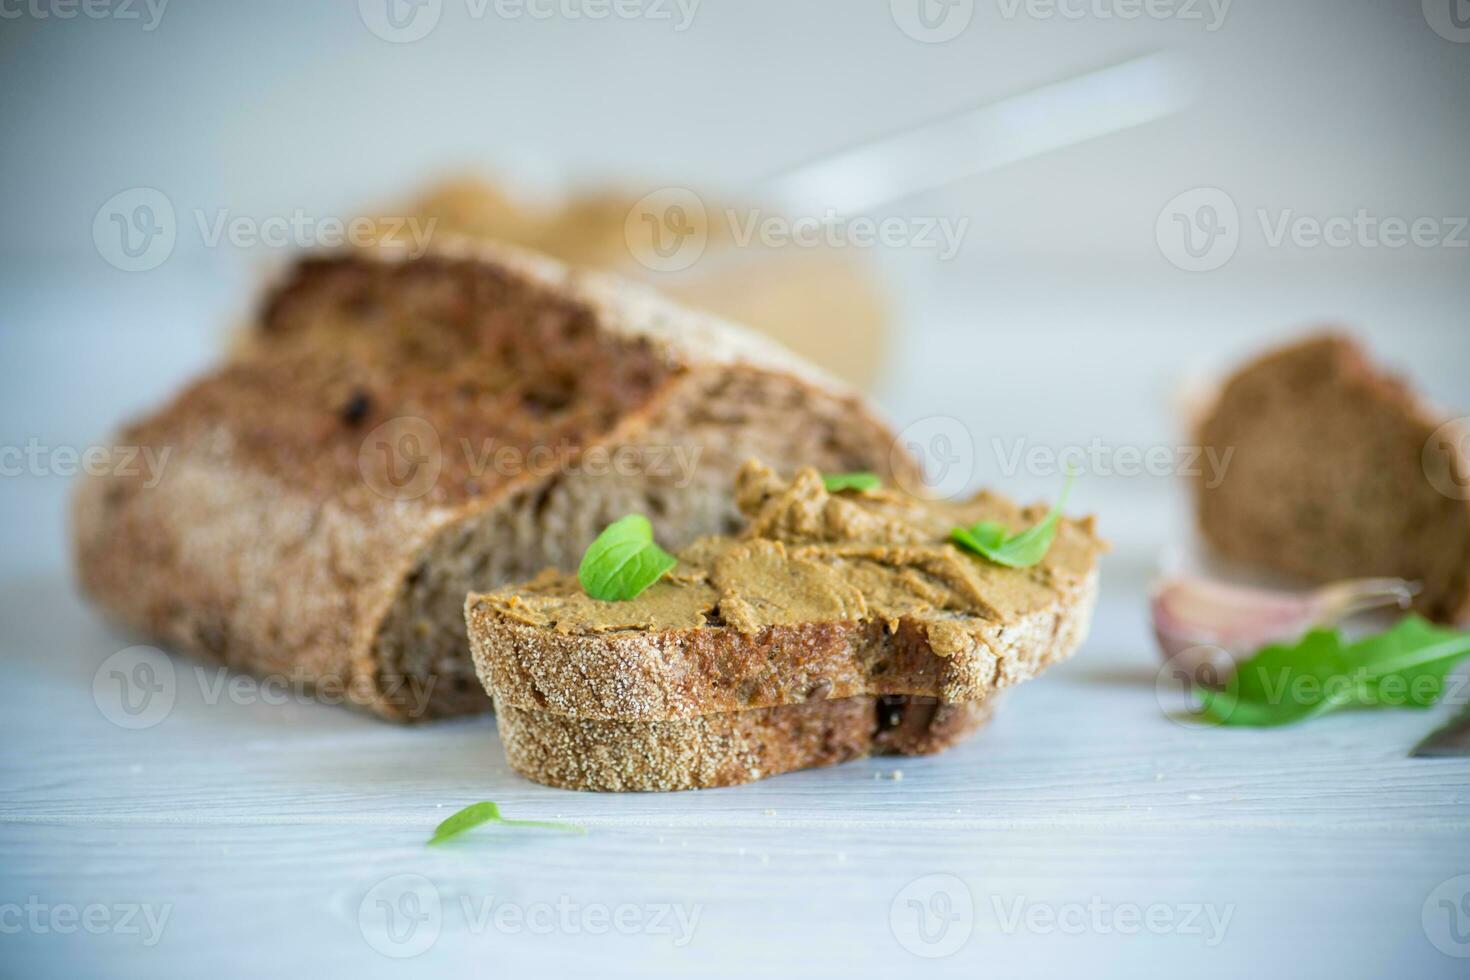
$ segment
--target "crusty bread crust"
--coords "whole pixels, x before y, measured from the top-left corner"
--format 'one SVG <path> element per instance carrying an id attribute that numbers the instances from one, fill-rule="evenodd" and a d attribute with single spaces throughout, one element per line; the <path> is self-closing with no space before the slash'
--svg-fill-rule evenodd
<path id="1" fill-rule="evenodd" d="M 651 288 L 610 273 L 571 268 L 546 255 L 503 243 L 462 235 L 436 236 L 428 258 L 434 261 L 462 262 L 499 270 L 586 306 L 596 318 L 600 329 L 632 339 L 652 343 L 670 363 L 684 367 L 750 365 L 788 374 L 830 391 L 851 396 L 855 389 L 766 336 L 708 313 L 677 304 Z M 388 264 L 421 261 L 409 257 L 404 250 L 385 245 L 360 252 L 362 259 Z"/>
<path id="2" fill-rule="evenodd" d="M 1452 623 L 1470 620 L 1470 492 L 1470 462 L 1461 439 L 1433 437 L 1450 416 L 1427 406 L 1402 379 L 1380 369 L 1357 343 L 1343 334 L 1324 332 L 1267 353 L 1239 369 L 1223 386 L 1212 407 L 1201 417 L 1196 435 L 1202 447 L 1228 462 L 1218 482 L 1203 474 L 1194 481 L 1199 527 L 1212 549 L 1229 558 L 1316 581 L 1396 575 L 1420 584 L 1415 608 L 1433 619 Z"/>
<path id="3" fill-rule="evenodd" d="M 306 259 L 270 298 L 249 350 L 187 389 L 167 407 L 118 434 L 114 444 L 171 450 L 160 483 L 118 472 L 82 480 L 72 507 L 76 563 L 81 587 L 114 617 L 181 649 L 257 673 L 282 675 L 347 691 L 348 700 L 398 721 L 490 708 L 482 690 L 446 692 L 437 674 L 385 663 L 380 645 L 385 627 L 445 535 L 517 498 L 532 507 L 553 476 L 471 472 L 450 447 L 491 436 L 521 451 L 563 442 L 577 459 L 589 449 L 635 445 L 665 422 L 672 407 L 708 389 L 712 379 L 759 376 L 811 400 L 790 406 L 782 426 L 812 425 L 824 441 L 833 433 L 816 414 L 841 426 L 819 466 L 888 472 L 913 465 L 892 450 L 891 435 L 850 391 L 770 342 L 607 276 L 572 273 L 551 260 L 506 247 L 450 241 L 413 260 L 386 248 Z M 360 471 L 365 436 L 385 420 L 409 416 L 427 421 L 445 446 L 443 472 L 424 494 L 399 499 L 376 492 Z M 554 373 L 573 387 L 569 403 L 514 387 L 523 370 L 511 358 L 553 358 Z M 464 658 L 461 619 L 452 617 L 454 647 L 429 650 L 431 660 Z M 690 492 L 731 484 L 737 460 Z M 508 376 L 506 392 L 483 381 L 486 373 Z M 557 561 L 586 541 L 562 541 Z M 724 530 L 707 524 L 688 528 L 690 535 Z M 778 467 L 815 461 L 782 459 Z M 397 302 L 397 321 L 383 314 Z"/>
<path id="4" fill-rule="evenodd" d="M 642 631 L 577 634 L 523 624 L 499 615 L 493 605 L 472 594 L 465 603 L 471 646 L 478 674 L 500 704 L 574 718 L 628 721 L 684 719 L 809 701 L 880 695 L 928 696 L 951 702 L 978 702 L 1072 654 L 1086 635 L 1096 599 L 1098 576 L 1095 568 L 1073 588 L 1059 589 L 1055 601 L 1009 624 L 979 623 L 979 638 L 970 648 L 947 655 L 936 654 L 929 641 L 926 621 L 903 618 L 894 629 L 875 621 L 838 621 L 767 627 L 749 634 L 728 625 L 656 632 Z"/>
<path id="5" fill-rule="evenodd" d="M 992 703 L 948 704 L 925 699 L 889 699 L 855 697 L 662 721 L 602 720 L 577 719 L 496 702 L 500 737 L 512 767 L 531 780 L 567 789 L 611 791 L 666 791 L 727 786 L 801 769 L 831 765 L 870 754 L 922 755 L 940 751 L 970 735 L 989 718 Z"/>

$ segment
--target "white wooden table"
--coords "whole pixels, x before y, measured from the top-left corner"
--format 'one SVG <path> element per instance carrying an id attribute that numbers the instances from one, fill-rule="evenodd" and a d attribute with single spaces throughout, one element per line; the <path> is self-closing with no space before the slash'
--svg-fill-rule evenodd
<path id="1" fill-rule="evenodd" d="M 325 706 L 246 703 L 259 689 L 208 703 L 215 672 L 176 660 L 176 697 L 167 718 L 143 731 L 116 728 L 93 700 L 93 671 L 128 640 L 99 626 L 59 579 L 36 579 L 6 588 L 5 793 L 0 809 L 0 898 L 7 974 L 172 975 L 250 976 L 273 970 L 370 976 L 462 972 L 471 965 L 505 976 L 596 965 L 616 974 L 739 974 L 758 966 L 817 975 L 930 968 L 958 975 L 1045 975 L 1094 969 L 1106 975 L 1232 976 L 1254 968 L 1300 976 L 1463 976 L 1466 964 L 1433 947 L 1420 921 L 1438 884 L 1470 869 L 1470 761 L 1407 761 L 1405 751 L 1431 722 L 1420 713 L 1332 719 L 1293 731 L 1201 731 L 1167 720 L 1156 701 L 1153 663 L 1126 568 L 1114 573 L 1087 651 L 1045 681 L 1015 691 L 989 730 L 941 758 L 862 761 L 740 788 L 673 795 L 591 796 L 536 787 L 507 770 L 490 718 L 402 730 Z M 423 846 L 431 828 L 457 805 L 493 798 L 512 816 L 576 820 L 587 836 L 490 829 L 442 850 Z M 115 917 L 100 934 L 64 933 L 48 910 L 141 907 L 134 924 Z M 16 904 L 40 905 L 41 926 L 12 931 Z M 593 935 L 599 909 L 631 931 Z M 929 902 L 926 934 L 908 901 Z M 380 899 L 394 908 L 396 933 L 386 931 Z M 955 917 L 944 934 L 938 916 L 952 897 Z M 919 960 L 963 941 L 950 958 Z"/>
<path id="2" fill-rule="evenodd" d="M 1010 694 L 990 728 L 940 758 L 862 761 L 732 789 L 669 795 L 589 795 L 547 789 L 518 778 L 504 763 L 491 718 L 404 729 L 319 704 L 265 703 L 252 684 L 215 695 L 216 672 L 176 658 L 172 707 L 154 726 L 131 731 L 112 723 L 93 689 L 102 661 L 139 640 L 106 628 L 69 587 L 61 525 L 67 481 L 48 476 L 0 481 L 9 548 L 0 560 L 0 699 L 0 975 L 17 976 L 466 975 L 717 975 L 903 975 L 921 970 L 957 976 L 1452 977 L 1469 973 L 1469 912 L 1470 760 L 1410 761 L 1405 752 L 1447 712 L 1339 716 L 1280 731 L 1209 731 L 1176 724 L 1161 710 L 1142 597 L 1157 549 L 1177 525 L 1167 481 L 1083 480 L 1073 499 L 1099 511 L 1114 543 L 1093 635 L 1075 660 Z M 901 420 L 939 410 L 1040 439 L 1103 438 L 1142 443 L 1168 437 L 1167 396 L 1176 363 L 1236 353 L 1258 338 L 1179 332 L 1169 293 L 1052 298 L 1052 332 L 966 332 L 965 323 L 1021 323 L 1036 293 L 1023 285 L 989 290 L 960 318 L 917 317 L 911 356 L 934 367 L 927 377 L 904 367 L 883 394 Z M 11 314 L 28 329 L 2 333 L 6 363 L 34 366 L 7 401 L 5 441 L 86 442 L 126 409 L 152 401 L 207 355 L 215 339 L 180 325 L 219 302 L 155 280 L 145 317 L 132 281 L 70 290 L 44 278 L 8 281 Z M 972 388 L 940 353 L 963 341 L 1017 360 L 1055 344 L 1075 354 L 1037 382 L 1030 416 Z M 575 820 L 587 835 L 489 829 L 443 849 L 423 846 L 433 826 L 459 805 L 495 800 L 513 817 Z M 1463 307 L 1452 291 L 1417 298 L 1413 350 L 1444 352 L 1415 364 L 1436 385 L 1465 361 L 1464 340 L 1445 329 Z M 1323 304 L 1325 294 L 1258 294 L 1254 310 L 1192 293 L 1209 319 L 1266 326 Z M 1119 342 L 1140 353 L 1112 395 L 1065 399 L 1067 364 L 1095 363 Z M 1397 291 L 1363 294 L 1364 319 L 1401 303 Z M 1000 479 L 980 465 L 981 477 L 1041 495 L 1050 480 Z M 1071 305 L 1086 310 L 1096 333 L 1068 327 Z"/>

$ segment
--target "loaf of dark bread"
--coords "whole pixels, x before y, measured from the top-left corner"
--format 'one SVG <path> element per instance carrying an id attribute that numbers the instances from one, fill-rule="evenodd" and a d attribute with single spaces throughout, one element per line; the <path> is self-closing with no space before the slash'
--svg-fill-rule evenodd
<path id="1" fill-rule="evenodd" d="M 453 241 L 413 260 L 385 250 L 306 259 L 272 296 L 241 355 L 192 385 L 157 413 L 122 430 L 114 443 L 169 451 L 159 482 L 117 474 L 86 478 L 74 501 L 75 558 L 81 585 L 108 613 L 178 648 L 248 670 L 344 691 L 348 701 L 402 721 L 490 709 L 469 659 L 463 614 L 465 594 L 527 577 L 547 566 L 571 568 L 604 524 L 633 510 L 650 516 L 659 538 L 672 546 L 738 526 L 731 490 L 735 469 L 750 455 L 791 471 L 800 465 L 883 473 L 911 465 L 857 396 L 773 343 L 609 277 L 571 273 L 555 262 L 517 250 Z"/>
<path id="2" fill-rule="evenodd" d="M 1326 333 L 1267 354 L 1232 375 L 1198 425 L 1199 444 L 1225 462 L 1223 477 L 1202 476 L 1194 482 L 1199 525 L 1208 544 L 1222 556 L 1318 581 L 1394 575 L 1419 583 L 1418 610 L 1444 623 L 1470 618 L 1470 461 L 1465 450 L 1467 439 L 1444 414 L 1431 410 L 1399 379 L 1376 368 L 1362 349 L 1346 336 Z"/>

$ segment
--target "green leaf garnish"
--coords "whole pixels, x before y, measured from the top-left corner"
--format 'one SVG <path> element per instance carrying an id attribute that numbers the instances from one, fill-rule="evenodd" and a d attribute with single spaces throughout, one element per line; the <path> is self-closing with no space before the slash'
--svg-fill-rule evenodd
<path id="1" fill-rule="evenodd" d="M 645 516 L 630 514 L 608 525 L 589 547 L 579 566 L 578 576 L 585 592 L 592 598 L 605 601 L 625 601 L 635 597 L 676 566 L 677 560 L 654 542 L 651 524 Z"/>
<path id="2" fill-rule="evenodd" d="M 1073 476 L 1069 474 L 1058 501 L 1038 524 L 1011 535 L 1002 524 L 990 521 L 979 522 L 968 528 L 956 527 L 950 533 L 951 540 L 969 550 L 1003 566 L 1018 568 L 1034 566 L 1044 558 L 1054 540 L 1062 511 L 1071 488 Z"/>
<path id="3" fill-rule="evenodd" d="M 852 472 L 846 473 L 823 474 L 822 479 L 826 490 L 830 493 L 851 490 L 866 492 L 879 489 L 881 485 L 881 480 L 876 474 L 869 472 Z"/>
<path id="4" fill-rule="evenodd" d="M 568 831 L 578 833 L 586 833 L 585 828 L 572 824 L 549 821 L 516 820 L 502 817 L 496 803 L 485 801 L 469 805 L 446 819 L 437 826 L 428 844 L 437 845 L 471 829 L 487 823 L 493 823 L 506 826 L 519 826 Z"/>
<path id="5" fill-rule="evenodd" d="M 1270 644 L 1240 664 L 1223 689 L 1195 686 L 1204 717 L 1216 723 L 1230 726 L 1271 727 L 1294 723 L 1345 708 L 1428 708 L 1442 696 L 1447 673 L 1470 652 L 1470 634 L 1434 626 L 1417 615 L 1410 615 L 1384 632 L 1350 643 L 1336 630 L 1313 629 L 1294 644 Z"/>

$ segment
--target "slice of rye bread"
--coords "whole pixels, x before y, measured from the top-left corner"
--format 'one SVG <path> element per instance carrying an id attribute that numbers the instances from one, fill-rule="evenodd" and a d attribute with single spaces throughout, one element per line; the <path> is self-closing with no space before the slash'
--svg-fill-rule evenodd
<path id="1" fill-rule="evenodd" d="M 972 734 L 990 717 L 992 701 L 951 705 L 928 698 L 853 697 L 662 721 L 578 720 L 548 712 L 496 704 L 499 734 L 512 768 L 538 782 L 567 789 L 609 791 L 669 791 L 733 785 L 800 769 L 827 766 L 868 755 L 920 755 L 940 752 Z"/>
<path id="2" fill-rule="evenodd" d="M 1271 352 L 1240 369 L 1227 382 L 1196 428 L 1199 444 L 1227 463 L 1217 483 L 1206 474 L 1194 481 L 1199 525 L 1208 544 L 1222 556 L 1318 581 L 1374 576 L 1400 576 L 1420 584 L 1416 605 L 1423 614 L 1443 622 L 1465 622 L 1470 616 L 1470 437 L 1443 427 L 1449 417 L 1428 408 L 1401 379 L 1378 370 L 1360 347 L 1346 336 L 1324 333 Z"/>
<path id="3" fill-rule="evenodd" d="M 283 675 L 399 721 L 491 709 L 469 659 L 463 612 L 466 593 L 529 577 L 546 566 L 573 567 L 602 525 L 632 509 L 649 515 L 661 539 L 676 545 L 739 525 L 729 487 L 739 462 L 756 454 L 789 471 L 804 464 L 887 473 L 914 465 L 855 394 L 772 342 L 607 276 L 576 273 L 530 252 L 451 240 L 416 259 L 385 249 L 308 258 L 274 291 L 241 354 L 193 384 L 160 411 L 120 431 L 113 444 L 169 453 L 156 486 L 136 465 L 83 481 L 74 501 L 75 557 L 82 588 L 115 617 L 178 648 L 261 674 Z"/>
<path id="4" fill-rule="evenodd" d="M 739 537 L 701 540 L 680 553 L 680 565 L 630 602 L 599 602 L 585 596 L 575 576 L 549 571 L 530 583 L 468 598 L 465 610 L 476 667 L 500 705 L 578 719 L 623 722 L 683 719 L 807 702 L 875 695 L 927 696 L 950 702 L 978 702 L 1071 654 L 1085 637 L 1095 599 L 1102 542 L 1094 535 L 1092 518 L 1061 521 L 1046 559 L 1029 569 L 1006 568 L 965 552 L 948 541 L 950 528 L 996 519 L 1015 530 L 1041 519 L 1045 506 L 1020 507 L 988 492 L 961 504 L 923 504 L 896 491 L 828 493 L 815 469 L 802 469 L 790 483 L 754 462 L 742 470 L 736 496 L 750 523 Z"/>

